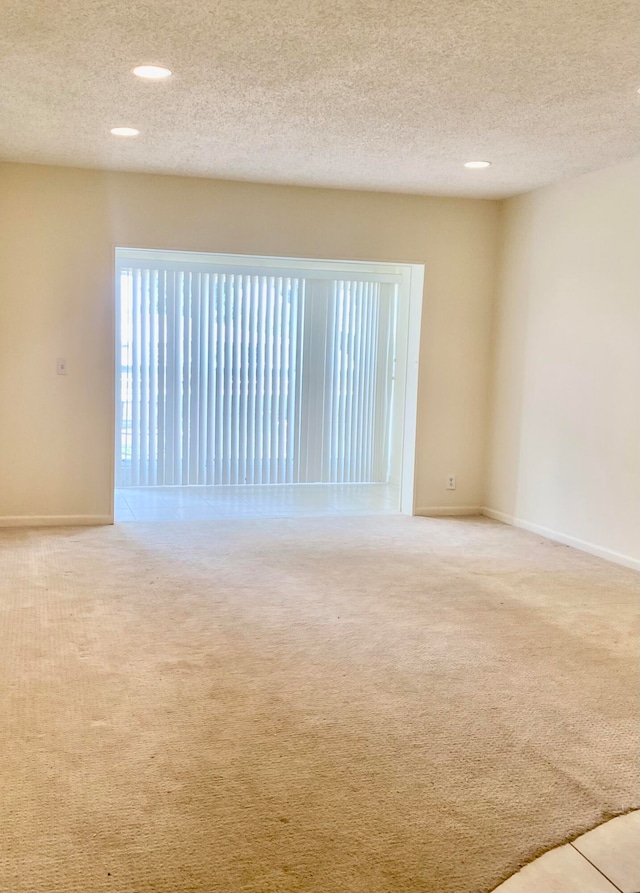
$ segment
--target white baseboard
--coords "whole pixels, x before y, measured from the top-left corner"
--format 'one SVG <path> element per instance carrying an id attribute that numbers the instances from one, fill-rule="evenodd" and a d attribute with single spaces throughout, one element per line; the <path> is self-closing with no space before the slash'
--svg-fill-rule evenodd
<path id="1" fill-rule="evenodd" d="M 563 533 L 515 517 L 487 507 L 482 507 L 482 514 L 490 518 L 540 535 L 546 538 L 572 547 L 612 562 L 616 563 L 635 570 L 640 570 L 640 560 L 614 551 Z"/>
<path id="2" fill-rule="evenodd" d="M 413 511 L 415 515 L 429 517 L 440 517 L 471 516 L 484 514 L 481 506 L 432 506 L 417 508 Z"/>
<path id="3" fill-rule="evenodd" d="M 34 516 L 23 515 L 19 516 L 0 516 L 0 528 L 66 526 L 91 526 L 112 525 L 114 521 L 112 515 L 54 515 Z"/>

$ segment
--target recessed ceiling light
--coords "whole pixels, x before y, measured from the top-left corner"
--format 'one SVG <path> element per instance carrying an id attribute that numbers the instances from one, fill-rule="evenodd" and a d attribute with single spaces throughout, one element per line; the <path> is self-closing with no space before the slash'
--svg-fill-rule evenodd
<path id="1" fill-rule="evenodd" d="M 464 164 L 465 168 L 476 169 L 486 168 L 491 166 L 491 162 L 485 161 L 469 161 Z"/>
<path id="2" fill-rule="evenodd" d="M 139 130 L 131 127 L 115 127 L 110 130 L 112 135 L 126 137 L 134 137 L 139 135 Z"/>
<path id="3" fill-rule="evenodd" d="M 172 75 L 172 71 L 166 67 L 154 65 L 140 65 L 132 68 L 132 73 L 138 77 L 151 80 L 159 80 L 167 78 Z"/>

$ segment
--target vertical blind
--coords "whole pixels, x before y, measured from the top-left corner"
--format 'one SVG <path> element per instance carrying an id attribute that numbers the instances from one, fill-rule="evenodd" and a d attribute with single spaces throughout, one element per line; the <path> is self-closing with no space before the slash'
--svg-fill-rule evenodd
<path id="1" fill-rule="evenodd" d="M 117 277 L 118 329 L 117 346 L 117 486 L 146 486 L 387 481 L 389 474 L 398 289 L 392 277 L 328 275 L 302 271 L 252 268 L 250 272 L 185 261 L 157 261 L 124 257 L 118 260 Z"/>

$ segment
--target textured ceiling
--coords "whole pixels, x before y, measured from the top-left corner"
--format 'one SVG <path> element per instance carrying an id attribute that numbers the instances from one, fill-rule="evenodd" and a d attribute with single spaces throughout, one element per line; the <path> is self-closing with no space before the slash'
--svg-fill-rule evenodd
<path id="1" fill-rule="evenodd" d="M 638 153 L 640 8 L 635 0 L 209 0 L 0 0 L 0 160 L 172 173 L 259 181 L 499 198 L 610 164 Z M 141 82 L 129 70 L 141 62 L 159 62 L 175 70 L 167 82 Z M 142 135 L 129 141 L 112 137 L 108 129 L 118 125 L 136 126 Z M 461 164 L 475 158 L 494 162 L 488 171 L 467 171 Z"/>

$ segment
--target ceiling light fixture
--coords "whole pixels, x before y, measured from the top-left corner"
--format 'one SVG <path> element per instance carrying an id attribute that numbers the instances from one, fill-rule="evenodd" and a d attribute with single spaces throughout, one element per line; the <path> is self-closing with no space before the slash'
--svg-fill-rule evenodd
<path id="1" fill-rule="evenodd" d="M 132 69 L 132 73 L 138 77 L 149 80 L 160 80 L 168 78 L 172 75 L 172 71 L 166 67 L 155 65 L 144 64 L 137 66 Z"/>
<path id="2" fill-rule="evenodd" d="M 134 137 L 139 135 L 139 131 L 135 128 L 129 127 L 115 127 L 110 130 L 112 135 L 124 137 Z"/>
<path id="3" fill-rule="evenodd" d="M 465 167 L 471 169 L 478 169 L 487 168 L 491 166 L 491 162 L 485 161 L 469 161 L 464 164 Z"/>

